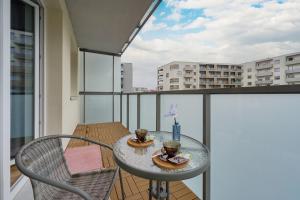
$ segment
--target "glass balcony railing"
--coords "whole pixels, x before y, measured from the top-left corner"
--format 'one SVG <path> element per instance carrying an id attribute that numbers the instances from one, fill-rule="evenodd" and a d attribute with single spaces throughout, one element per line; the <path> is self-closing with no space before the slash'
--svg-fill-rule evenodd
<path id="1" fill-rule="evenodd" d="M 112 114 L 112 110 L 119 116 L 124 126 L 128 127 L 131 132 L 138 128 L 145 128 L 149 130 L 158 130 L 171 131 L 173 120 L 165 117 L 171 104 L 177 104 L 178 110 L 178 120 L 181 124 L 183 133 L 205 143 L 211 149 L 211 167 L 204 180 L 202 176 L 183 181 L 198 197 L 203 198 L 204 191 L 213 200 L 241 199 L 245 200 L 256 199 L 287 199 L 296 200 L 300 193 L 297 188 L 300 181 L 300 174 L 298 168 L 300 164 L 300 142 L 300 126 L 298 122 L 300 110 L 300 93 L 299 86 L 281 86 L 269 88 L 257 88 L 208 90 L 182 91 L 151 93 L 140 93 L 122 94 L 122 100 L 117 102 L 119 109 L 104 110 L 100 113 L 96 111 L 91 104 L 85 112 L 89 116 L 88 120 L 100 122 L 108 121 Z M 112 97 L 105 96 L 94 101 L 99 105 L 103 104 L 109 107 L 113 107 L 109 101 Z M 98 118 L 102 115 L 107 117 L 107 119 Z"/>

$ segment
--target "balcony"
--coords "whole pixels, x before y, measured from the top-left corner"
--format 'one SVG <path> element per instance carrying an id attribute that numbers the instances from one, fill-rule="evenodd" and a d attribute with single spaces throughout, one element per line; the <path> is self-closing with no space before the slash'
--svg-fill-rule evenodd
<path id="1" fill-rule="evenodd" d="M 291 65 L 300 64 L 300 56 L 297 57 L 292 60 L 286 60 L 286 63 L 284 63 L 288 66 Z"/>
<path id="2" fill-rule="evenodd" d="M 186 85 L 190 85 L 194 83 L 193 82 L 192 80 L 184 80 L 184 84 Z"/>
<path id="3" fill-rule="evenodd" d="M 47 61 L 58 61 L 58 70 L 50 63 L 45 65 L 45 80 L 55 80 L 46 85 L 44 99 L 47 105 L 40 105 L 46 118 L 41 121 L 42 127 L 45 131 L 44 135 L 51 134 L 72 133 L 74 128 L 74 135 L 82 136 L 106 143 L 113 144 L 121 137 L 140 128 L 161 131 L 172 131 L 173 119 L 166 116 L 170 109 L 170 105 L 178 104 L 178 113 L 177 120 L 181 125 L 182 133 L 204 143 L 210 149 L 211 166 L 205 174 L 188 180 L 171 182 L 171 199 L 180 200 L 190 200 L 194 199 L 213 200 L 231 199 L 235 200 L 268 199 L 297 199 L 300 195 L 298 187 L 300 178 L 298 167 L 300 163 L 299 133 L 300 93 L 300 85 L 290 86 L 258 87 L 233 89 L 219 89 L 147 92 L 136 93 L 132 92 L 125 93 L 121 91 L 120 54 L 124 52 L 131 40 L 136 35 L 125 31 L 135 29 L 137 23 L 142 17 L 149 4 L 138 1 L 119 2 L 111 7 L 110 12 L 117 6 L 121 11 L 130 10 L 134 7 L 137 13 L 131 26 L 121 23 L 126 29 L 118 31 L 111 29 L 107 30 L 108 36 L 100 35 L 93 27 L 87 28 L 81 27 L 75 23 L 73 28 L 89 38 L 96 36 L 96 40 L 91 39 L 88 44 L 84 38 L 76 38 L 83 47 L 94 47 L 93 51 L 84 49 L 78 53 L 80 58 L 84 58 L 78 65 L 78 90 L 76 99 L 70 98 L 69 84 L 76 85 L 70 77 L 71 66 L 69 52 L 60 55 L 61 49 L 68 50 L 68 33 L 63 31 L 62 48 L 51 47 L 49 52 L 55 57 L 46 57 Z M 146 200 L 149 180 L 137 177 L 122 170 L 126 199 Z M 8 164 L 1 166 L 0 199 L 10 199 L 10 187 L 1 185 L 6 177 L 9 177 Z M 11 107 L 17 110 L 15 118 L 26 116 L 19 114 L 21 108 L 29 109 L 35 104 L 26 97 L 26 104 L 22 101 L 19 107 Z M 103 167 L 110 167 L 114 165 L 112 155 L 103 150 L 102 155 Z M 121 196 L 120 191 L 120 184 L 116 183 L 112 189 L 111 200 L 119 200 Z M 1 132 L 0 143 L 3 151 L 6 142 L 10 143 L 10 136 L 4 142 L 2 134 L 10 135 L 11 131 Z M 71 140 L 67 145 L 67 149 L 89 144 Z M 1 164 L 10 161 L 7 155 L 2 161 L 4 152 L 10 153 L 9 146 L 0 155 Z M 33 200 L 24 194 L 22 189 L 18 196 L 21 200 Z M 226 84 L 226 82 L 200 81 L 200 84 Z M 47 37 L 52 35 L 47 26 L 45 41 L 55 42 Z M 78 22 L 78 13 L 72 12 L 72 22 Z M 121 38 L 112 38 L 112 33 L 125 33 Z M 2 116 L 0 126 L 10 126 L 10 123 L 5 124 Z M 131 149 L 143 155 L 147 149 L 141 150 Z M 98 10 L 104 7 L 105 12 L 106 6 L 95 9 L 97 13 L 105 13 Z M 183 83 L 190 85 L 196 82 L 190 80 Z M 14 169 L 12 166 L 11 178 L 15 178 Z M 98 52 L 102 50 L 110 51 L 104 55 Z M 6 98 L 7 102 L 15 103 L 14 99 Z M 82 1 L 82 6 L 94 5 Z M 118 12 L 114 12 L 113 17 L 118 19 Z M 232 87 L 240 83 L 236 82 L 227 86 Z M 3 198 L 2 190 L 9 194 Z M 9 111 L 11 106 L 1 106 Z M 68 5 L 69 10 L 71 0 L 67 0 Z M 59 28 L 66 23 L 58 23 Z M 109 19 L 106 28 L 112 23 Z M 55 8 L 55 13 L 59 13 L 59 9 Z M 9 116 L 1 110 L 3 116 Z M 96 20 L 110 18 L 100 17 Z M 101 1 L 90 1 L 97 4 Z M 24 122 L 30 119 L 27 115 Z M 27 180 L 22 177 L 20 182 Z M 4 89 L 10 92 L 10 87 Z M 60 17 L 68 16 L 63 13 Z M 4 185 L 9 185 L 7 180 Z M 140 22 L 138 27 L 144 24 Z M 30 140 L 26 137 L 24 141 Z M 112 1 L 102 1 L 108 3 Z"/>
<path id="4" fill-rule="evenodd" d="M 193 77 L 194 76 L 193 73 L 184 73 L 184 77 Z"/>
<path id="5" fill-rule="evenodd" d="M 255 75 L 258 77 L 268 76 L 272 76 L 273 74 L 273 72 L 271 71 L 265 71 L 263 72 L 259 72 Z"/>
<path id="6" fill-rule="evenodd" d="M 184 67 L 184 70 L 187 71 L 193 71 L 193 67 L 188 65 Z"/>
<path id="7" fill-rule="evenodd" d="M 256 70 L 267 69 L 274 67 L 273 66 L 273 64 L 269 63 L 265 64 L 256 65 L 255 68 Z"/>
<path id="8" fill-rule="evenodd" d="M 287 76 L 286 81 L 287 82 L 289 83 L 300 82 L 300 77 L 288 78 Z"/>
<path id="9" fill-rule="evenodd" d="M 259 80 L 255 81 L 255 84 L 258 85 L 268 85 L 273 84 L 273 80 L 266 80 L 258 81 Z"/>
<path id="10" fill-rule="evenodd" d="M 294 69 L 289 69 L 285 71 L 286 73 L 287 74 L 300 73 L 300 68 L 299 67 Z"/>

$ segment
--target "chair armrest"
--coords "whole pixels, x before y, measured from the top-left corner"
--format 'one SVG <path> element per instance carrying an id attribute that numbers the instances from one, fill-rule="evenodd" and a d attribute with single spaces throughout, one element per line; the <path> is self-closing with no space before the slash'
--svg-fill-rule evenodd
<path id="1" fill-rule="evenodd" d="M 36 174 L 26 168 L 21 161 L 21 155 L 18 153 L 15 160 L 16 160 L 16 164 L 18 167 L 18 168 L 22 173 L 31 178 L 41 182 L 58 188 L 74 193 L 82 197 L 83 199 L 88 200 L 92 200 L 91 196 L 87 193 L 86 192 L 79 189 L 68 184 L 52 180 Z"/>

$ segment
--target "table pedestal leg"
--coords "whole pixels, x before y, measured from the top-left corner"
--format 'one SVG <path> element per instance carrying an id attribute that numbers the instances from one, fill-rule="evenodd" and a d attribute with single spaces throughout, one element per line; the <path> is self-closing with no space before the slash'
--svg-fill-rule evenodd
<path id="1" fill-rule="evenodd" d="M 149 191 L 149 200 L 152 200 L 152 180 L 149 181 L 149 186 L 148 191 L 149 189 L 148 193 Z"/>
<path id="2" fill-rule="evenodd" d="M 153 197 L 158 200 L 169 199 L 169 182 L 165 181 L 156 181 L 150 180 L 149 183 L 149 200 L 152 200 L 152 196 Z"/>

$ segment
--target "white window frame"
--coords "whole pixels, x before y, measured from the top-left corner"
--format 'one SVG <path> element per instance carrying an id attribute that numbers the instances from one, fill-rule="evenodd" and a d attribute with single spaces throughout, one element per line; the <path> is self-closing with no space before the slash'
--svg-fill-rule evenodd
<path id="1" fill-rule="evenodd" d="M 0 3 L 0 134 L 0 195 L 0 200 L 5 200 L 10 199 L 10 154 L 7 152 L 10 152 L 10 0 L 1 0 Z"/>
<path id="2" fill-rule="evenodd" d="M 35 61 L 34 62 L 34 84 L 35 82 L 34 89 L 34 138 L 38 138 L 39 136 L 40 128 L 39 130 L 40 114 L 40 104 L 39 97 L 40 93 L 39 89 L 40 81 L 40 70 L 39 72 L 40 64 L 40 26 L 39 21 L 40 15 L 39 11 L 40 7 L 37 3 L 35 3 L 30 0 L 21 0 L 25 3 L 33 7 L 34 8 L 35 16 L 34 21 L 35 19 L 35 24 L 34 37 L 35 41 L 34 52 L 35 52 L 34 57 Z M 22 175 L 21 176 L 10 188 L 10 197 L 12 200 L 21 189 L 28 180 L 28 178 Z M 14 164 L 15 164 L 15 160 L 13 159 L 11 160 L 10 161 L 10 166 Z M 9 144 L 10 142 L 10 136 L 9 138 Z M 10 63 L 9 65 L 9 70 L 10 68 Z M 10 185 L 10 181 L 9 179 L 9 183 Z M 10 28 L 9 31 L 10 33 Z"/>

